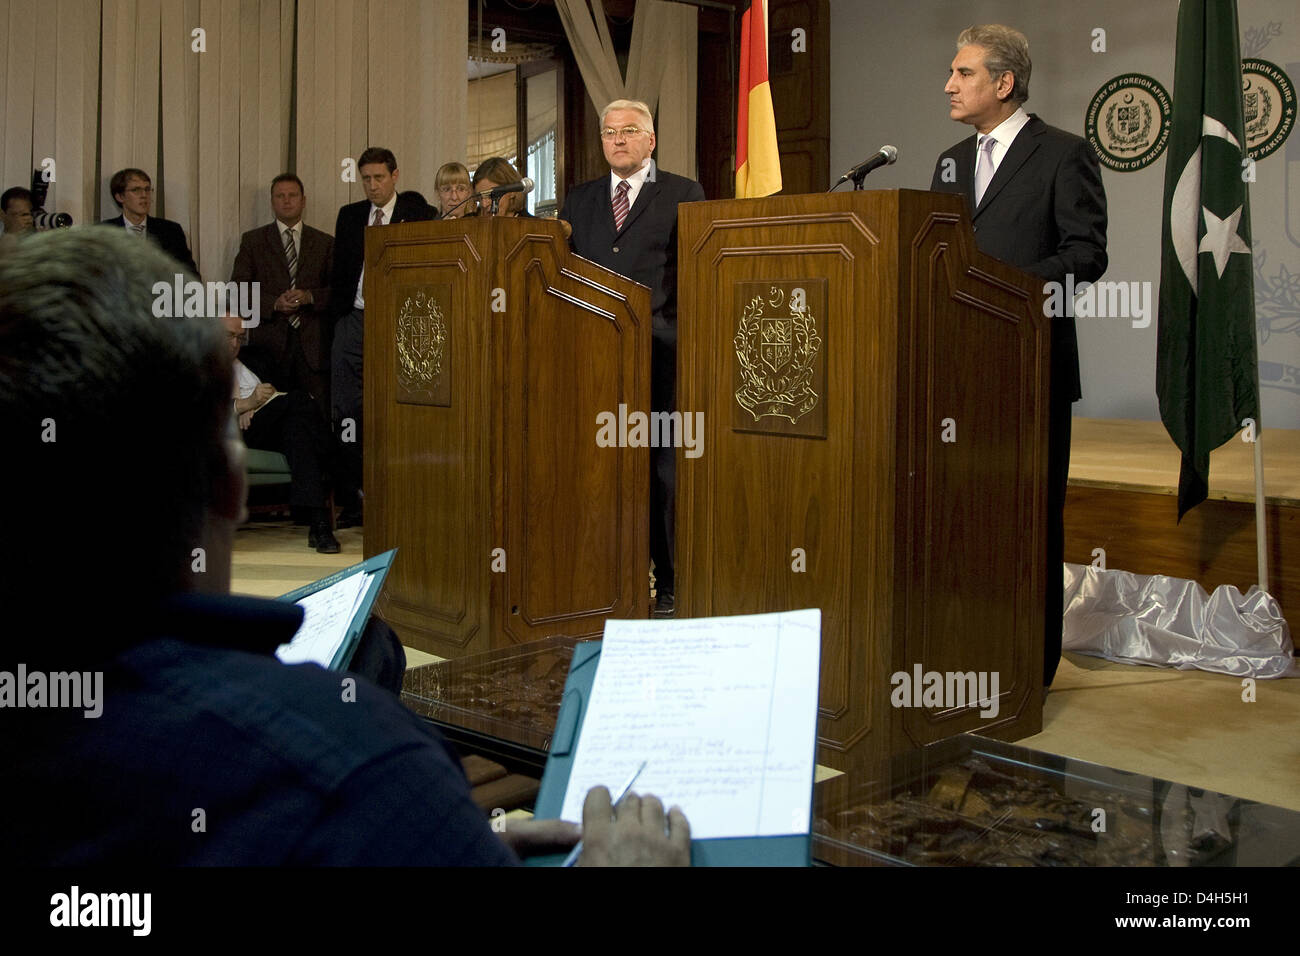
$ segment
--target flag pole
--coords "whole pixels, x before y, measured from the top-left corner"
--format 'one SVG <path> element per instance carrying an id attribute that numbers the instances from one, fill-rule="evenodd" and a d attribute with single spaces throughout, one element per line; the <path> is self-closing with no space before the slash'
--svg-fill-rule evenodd
<path id="1" fill-rule="evenodd" d="M 1254 449 L 1255 479 L 1257 556 L 1259 587 L 1261 591 L 1268 592 L 1267 529 L 1261 442 L 1262 436 L 1262 428 L 1257 422 Z"/>

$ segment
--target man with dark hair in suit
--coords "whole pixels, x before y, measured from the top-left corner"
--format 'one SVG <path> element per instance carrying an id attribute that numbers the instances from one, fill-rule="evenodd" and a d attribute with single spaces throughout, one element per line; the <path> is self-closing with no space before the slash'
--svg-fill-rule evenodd
<path id="1" fill-rule="evenodd" d="M 367 199 L 341 206 L 336 220 L 330 306 L 337 319 L 331 355 L 331 397 L 335 426 L 340 439 L 341 492 L 343 511 L 337 526 L 344 527 L 361 524 L 362 434 L 364 315 L 364 231 L 369 226 L 380 226 L 400 222 L 438 219 L 438 213 L 417 192 L 396 193 L 399 173 L 394 153 L 382 147 L 368 147 L 356 162 Z"/>
<path id="2" fill-rule="evenodd" d="M 569 192 L 559 217 L 572 225 L 570 243 L 575 253 L 651 288 L 652 318 L 652 411 L 670 412 L 675 405 L 677 321 L 677 208 L 680 203 L 706 199 L 700 183 L 659 169 L 650 157 L 656 145 L 652 116 L 646 103 L 617 99 L 602 110 L 602 145 L 611 174 L 575 187 Z M 655 617 L 671 617 L 675 611 L 674 542 L 675 448 L 651 448 L 651 497 L 650 544 L 656 582 Z"/>
<path id="3" fill-rule="evenodd" d="M 1063 283 L 1073 274 L 1075 284 L 1096 282 L 1106 269 L 1106 200 L 1097 156 L 1087 142 L 1024 111 L 1031 68 L 1027 39 L 1019 32 L 1003 25 L 974 26 L 960 33 L 945 92 L 949 97 L 951 118 L 974 126 L 978 132 L 940 155 L 930 189 L 967 196 L 978 249 L 1051 282 Z M 1060 661 L 1063 605 L 1064 508 L 1069 461 L 1072 403 L 1081 397 L 1076 329 L 1071 309 L 1052 320 L 1048 511 L 1044 685 L 1050 685 Z"/>
<path id="4" fill-rule="evenodd" d="M 271 181 L 271 202 L 276 221 L 243 234 L 231 276 L 233 282 L 259 282 L 261 302 L 260 323 L 247 331 L 249 346 L 266 354 L 273 363 L 271 374 L 281 389 L 306 391 L 317 401 L 324 423 L 330 420 L 329 389 L 329 308 L 333 247 L 333 237 L 304 223 L 305 193 L 301 180 L 292 173 L 282 173 Z"/>
<path id="5" fill-rule="evenodd" d="M 131 235 L 152 240 L 195 276 L 200 274 L 192 256 L 183 230 L 179 224 L 170 220 L 149 216 L 153 191 L 150 176 L 141 169 L 126 168 L 115 173 L 110 180 L 110 190 L 116 204 L 122 211 L 122 215 L 100 221 L 100 225 L 123 228 Z"/>

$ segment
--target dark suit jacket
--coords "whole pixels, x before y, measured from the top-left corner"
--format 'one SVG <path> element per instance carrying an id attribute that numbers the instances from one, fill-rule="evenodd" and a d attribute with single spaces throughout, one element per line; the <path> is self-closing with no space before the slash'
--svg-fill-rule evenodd
<path id="1" fill-rule="evenodd" d="M 705 200 L 703 187 L 696 181 L 660 170 L 652 163 L 648 178 L 641 188 L 620 230 L 616 232 L 613 216 L 609 174 L 574 187 L 568 194 L 559 218 L 569 222 L 573 230 L 569 243 L 575 253 L 649 287 L 655 336 L 667 344 L 675 345 L 677 312 L 677 208 L 680 203 Z"/>
<path id="2" fill-rule="evenodd" d="M 160 245 L 162 249 L 193 273 L 197 278 L 200 274 L 192 256 L 182 227 L 174 221 L 149 216 L 146 220 L 146 237 Z M 114 226 L 124 230 L 126 222 L 123 214 L 114 218 L 101 220 L 99 224 L 105 226 Z"/>
<path id="3" fill-rule="evenodd" d="M 372 205 L 368 199 L 341 206 L 334 231 L 334 251 L 331 286 L 330 310 L 338 317 L 351 313 L 364 263 L 364 235 L 371 213 Z M 398 194 L 390 223 L 439 219 L 438 211 L 428 204 L 418 192 L 409 191 Z"/>
<path id="4" fill-rule="evenodd" d="M 1015 138 L 992 179 L 978 208 L 973 205 L 976 135 L 964 140 L 941 154 L 932 179 L 931 190 L 966 195 L 979 250 L 1050 281 L 1065 283 L 1066 274 L 1073 274 L 1075 283 L 1098 281 L 1106 269 L 1106 201 L 1097 154 L 1084 139 L 1044 123 L 1033 113 Z M 1076 329 L 1073 316 L 1053 318 L 1052 365 L 1053 394 L 1066 394 L 1072 402 L 1081 398 Z M 956 182 L 943 181 L 945 159 L 955 159 Z"/>
<path id="5" fill-rule="evenodd" d="M 260 324 L 249 331 L 249 343 L 264 350 L 275 358 L 277 373 L 283 378 L 292 367 L 292 356 L 288 355 L 290 325 L 287 314 L 274 311 L 274 302 L 290 285 L 288 266 L 277 222 L 244 232 L 232 271 L 231 282 L 256 281 L 260 283 Z M 311 292 L 314 304 L 301 307 L 297 314 L 300 321 L 299 335 L 304 356 L 311 372 L 329 371 L 328 329 L 323 327 L 330 314 L 329 309 L 333 240 L 328 234 L 303 224 L 298 259 L 297 288 Z"/>

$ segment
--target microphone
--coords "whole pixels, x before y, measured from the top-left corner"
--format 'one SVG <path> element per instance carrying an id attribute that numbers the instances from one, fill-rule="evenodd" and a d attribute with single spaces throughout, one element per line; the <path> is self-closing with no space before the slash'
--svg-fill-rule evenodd
<path id="1" fill-rule="evenodd" d="M 858 164 L 843 175 L 835 184 L 835 187 L 851 179 L 859 180 L 872 171 L 881 166 L 892 164 L 896 161 L 898 154 L 897 148 L 891 145 L 886 145 L 866 160 Z"/>
<path id="2" fill-rule="evenodd" d="M 518 182 L 510 183 L 495 187 L 485 193 L 480 193 L 480 195 L 485 195 L 491 198 L 498 198 L 507 194 L 517 192 L 526 194 L 532 191 L 535 187 L 535 183 L 533 179 L 526 177 Z"/>

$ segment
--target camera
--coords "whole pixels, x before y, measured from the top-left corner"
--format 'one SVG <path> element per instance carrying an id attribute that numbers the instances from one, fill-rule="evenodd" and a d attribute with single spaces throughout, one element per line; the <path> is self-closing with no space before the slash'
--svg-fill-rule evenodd
<path id="1" fill-rule="evenodd" d="M 31 185 L 33 225 L 36 230 L 45 230 L 59 228 L 67 228 L 73 226 L 73 217 L 67 213 L 52 213 L 45 211 L 44 206 L 50 185 L 44 178 L 42 169 L 33 169 Z"/>

